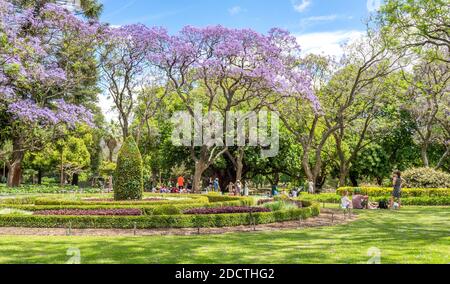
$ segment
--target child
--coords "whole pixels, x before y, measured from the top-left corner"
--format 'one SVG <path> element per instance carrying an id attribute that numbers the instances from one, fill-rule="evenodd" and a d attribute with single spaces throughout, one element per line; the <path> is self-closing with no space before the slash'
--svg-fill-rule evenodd
<path id="1" fill-rule="evenodd" d="M 350 209 L 351 207 L 352 202 L 349 198 L 348 195 L 348 191 L 345 191 L 344 195 L 341 200 L 341 208 L 344 209 Z"/>

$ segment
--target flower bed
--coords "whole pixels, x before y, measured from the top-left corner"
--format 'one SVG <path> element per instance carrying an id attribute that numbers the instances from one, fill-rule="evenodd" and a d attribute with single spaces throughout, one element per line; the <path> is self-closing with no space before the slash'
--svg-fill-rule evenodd
<path id="1" fill-rule="evenodd" d="M 199 215 L 218 214 L 227 214 L 248 213 L 270 212 L 271 212 L 271 210 L 266 208 L 258 207 L 219 207 L 217 208 L 198 208 L 185 211 L 182 213 L 189 215 Z"/>
<path id="2" fill-rule="evenodd" d="M 106 209 L 90 210 L 86 210 L 72 209 L 74 210 L 66 209 L 60 210 L 43 210 L 35 211 L 32 215 L 55 216 L 141 216 L 143 212 L 139 209 Z"/>
<path id="3" fill-rule="evenodd" d="M 229 227 L 247 225 L 267 224 L 281 222 L 304 219 L 320 215 L 320 206 L 317 204 L 313 204 L 309 207 L 286 211 L 249 213 L 227 214 L 189 215 L 171 215 L 149 216 L 42 216 L 38 215 L 24 216 L 0 216 L 0 227 L 18 227 L 41 228 L 65 228 L 69 227 L 79 229 L 132 229 L 183 228 L 198 228 Z"/>
<path id="4" fill-rule="evenodd" d="M 348 191 L 350 195 L 358 193 L 375 197 L 382 197 L 389 196 L 393 193 L 393 188 L 373 187 L 342 187 L 336 190 L 337 195 L 343 195 L 344 191 Z M 441 197 L 450 196 L 450 188 L 403 188 L 402 191 L 402 197 Z"/>
<path id="5" fill-rule="evenodd" d="M 162 202 L 147 202 L 143 201 L 129 202 L 102 202 L 98 201 L 90 202 L 81 200 L 89 196 L 51 196 L 35 198 L 25 198 L 0 200 L 0 208 L 7 208 L 28 211 L 34 215 L 21 216 L 10 214 L 0 216 L 0 227 L 64 228 L 70 227 L 82 229 L 87 228 L 124 229 L 137 228 L 141 229 L 164 228 L 187 228 L 228 227 L 246 225 L 274 223 L 308 218 L 320 214 L 320 206 L 308 201 L 302 201 L 303 208 L 284 208 L 276 212 L 269 209 L 252 207 L 256 200 L 252 198 L 220 196 L 194 195 L 185 196 L 186 200 L 169 200 L 181 195 L 163 195 L 169 199 Z M 145 195 L 149 197 L 161 198 L 161 195 Z M 185 214 L 189 211 L 197 214 Z M 102 197 L 91 196 L 93 199 Z"/>

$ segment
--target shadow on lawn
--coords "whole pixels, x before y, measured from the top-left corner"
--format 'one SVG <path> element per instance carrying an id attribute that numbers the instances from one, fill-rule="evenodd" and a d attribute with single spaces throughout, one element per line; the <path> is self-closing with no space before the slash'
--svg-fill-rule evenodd
<path id="1" fill-rule="evenodd" d="M 302 230 L 249 233 L 233 233 L 220 235 L 149 237 L 129 237 L 111 238 L 89 237 L 29 237 L 0 237 L 0 263 L 64 263 L 70 258 L 65 254 L 68 248 L 80 248 L 82 263 L 238 263 L 246 264 L 279 263 L 366 263 L 368 259 L 367 250 L 372 247 L 378 247 L 382 252 L 383 263 L 424 262 L 434 262 L 445 263 L 449 261 L 450 225 L 450 208 L 410 208 L 398 212 L 388 211 L 374 211 L 360 212 L 359 220 L 349 224 L 335 227 L 312 228 Z"/>

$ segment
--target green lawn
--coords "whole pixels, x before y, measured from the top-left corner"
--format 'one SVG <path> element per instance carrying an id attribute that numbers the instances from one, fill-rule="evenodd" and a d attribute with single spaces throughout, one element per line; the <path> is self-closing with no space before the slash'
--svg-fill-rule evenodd
<path id="1" fill-rule="evenodd" d="M 301 230 L 259 233 L 238 233 L 208 236 L 195 236 L 183 237 L 179 236 L 161 237 L 109 237 L 0 237 L 0 263 L 64 263 L 70 258 L 65 254 L 69 248 L 79 249 L 81 254 L 81 263 L 158 263 L 206 264 L 223 263 L 237 264 L 306 263 L 368 263 L 368 249 L 375 247 L 381 251 L 381 263 L 450 263 L 450 207 L 410 207 L 398 212 L 386 211 L 372 211 L 362 213 L 359 220 L 353 223 L 341 226 Z"/>

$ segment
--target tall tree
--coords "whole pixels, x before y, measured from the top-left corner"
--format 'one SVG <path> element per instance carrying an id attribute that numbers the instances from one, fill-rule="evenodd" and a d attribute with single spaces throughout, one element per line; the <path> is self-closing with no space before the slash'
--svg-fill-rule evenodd
<path id="1" fill-rule="evenodd" d="M 314 97 L 308 88 L 309 84 L 308 77 L 300 71 L 294 65 L 300 53 L 296 39 L 286 32 L 276 29 L 272 30 L 268 35 L 262 35 L 250 30 L 235 30 L 218 26 L 199 29 L 186 26 L 177 36 L 170 36 L 166 33 L 159 34 L 158 47 L 152 56 L 153 63 L 160 67 L 169 80 L 171 88 L 179 97 L 192 118 L 200 124 L 198 120 L 199 114 L 195 107 L 197 103 L 202 104 L 202 109 L 210 113 L 214 112 L 225 113 L 234 109 L 254 98 L 264 101 L 276 92 L 284 94 L 301 91 L 303 95 L 314 101 Z M 216 134 L 215 138 L 202 135 L 202 131 L 198 131 L 200 136 L 207 137 L 208 142 L 193 141 L 191 148 L 191 158 L 195 161 L 194 190 L 201 191 L 201 182 L 203 173 L 220 157 L 228 150 L 227 145 L 223 145 L 223 138 L 227 137 L 227 133 Z M 202 97 L 199 101 L 194 98 L 193 93 L 198 86 L 202 87 Z M 210 122 L 215 119 L 209 116 Z"/>
<path id="2" fill-rule="evenodd" d="M 429 149 L 432 144 L 437 142 L 447 148 L 435 167 L 441 167 L 445 160 L 449 155 L 448 143 L 449 139 L 449 128 L 450 120 L 449 116 L 450 72 L 450 64 L 444 62 L 429 60 L 424 58 L 419 64 L 415 66 L 412 74 L 405 73 L 404 78 L 409 85 L 407 93 L 409 99 L 404 106 L 410 112 L 415 123 L 414 127 L 418 141 L 421 147 L 421 155 L 423 164 L 426 168 L 430 166 Z"/>
<path id="3" fill-rule="evenodd" d="M 450 6 L 447 0 L 388 0 L 382 7 L 377 21 L 391 38 L 393 45 L 401 49 L 413 49 L 420 53 L 428 53 L 433 52 L 436 59 L 449 63 L 450 45 Z M 440 53 L 434 53 L 433 50 L 440 50 Z"/>
<path id="4" fill-rule="evenodd" d="M 79 59 L 76 55 L 82 46 L 84 51 L 93 49 L 99 25 L 92 23 L 88 23 L 57 5 L 49 3 L 28 7 L 20 6 L 16 3 L 0 0 L 0 7 L 0 80 L 0 108 L 6 118 L 6 130 L 13 146 L 10 158 L 7 163 L 9 169 L 8 186 L 18 186 L 20 182 L 21 170 L 21 164 L 26 150 L 37 150 L 45 146 L 45 140 L 54 138 L 56 126 L 67 125 L 71 127 L 78 123 L 92 123 L 92 115 L 88 110 L 80 105 L 87 99 L 79 93 L 80 87 L 85 82 L 89 82 L 86 87 L 91 88 L 93 80 L 91 71 L 86 75 L 89 79 L 82 75 L 92 61 L 86 60 L 85 53 L 80 53 Z"/>

